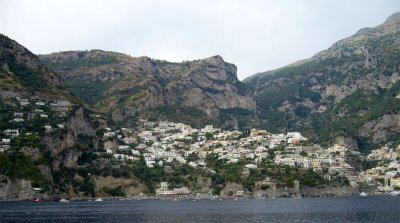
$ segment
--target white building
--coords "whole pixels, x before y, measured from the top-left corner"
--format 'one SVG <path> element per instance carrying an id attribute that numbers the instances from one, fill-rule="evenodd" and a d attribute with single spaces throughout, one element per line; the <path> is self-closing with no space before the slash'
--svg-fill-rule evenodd
<path id="1" fill-rule="evenodd" d="M 159 196 L 163 196 L 180 195 L 185 195 L 190 193 L 190 191 L 187 187 L 183 187 L 171 189 L 168 188 L 168 182 L 161 182 L 160 188 L 156 189 L 156 195 Z"/>
<path id="2" fill-rule="evenodd" d="M 4 131 L 4 134 L 10 136 L 14 137 L 18 137 L 19 135 L 19 130 L 17 129 L 8 129 Z"/>
<path id="3" fill-rule="evenodd" d="M 253 164 L 246 164 L 245 167 L 249 169 L 256 169 L 257 167 L 257 165 Z"/>

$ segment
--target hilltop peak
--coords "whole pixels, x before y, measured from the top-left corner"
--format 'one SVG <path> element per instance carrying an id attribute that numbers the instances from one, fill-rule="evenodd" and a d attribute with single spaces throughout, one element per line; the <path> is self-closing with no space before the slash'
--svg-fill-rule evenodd
<path id="1" fill-rule="evenodd" d="M 389 23 L 400 22 L 400 12 L 397 12 L 388 17 L 384 23 L 386 24 Z"/>
<path id="2" fill-rule="evenodd" d="M 203 61 L 209 62 L 215 64 L 220 64 L 225 63 L 224 59 L 219 55 L 217 55 L 207 58 L 203 59 Z"/>
<path id="3" fill-rule="evenodd" d="M 224 61 L 222 57 L 219 55 L 215 55 L 213 56 L 212 56 L 208 58 L 205 59 L 208 59 L 217 60 Z"/>
<path id="4" fill-rule="evenodd" d="M 0 66 L 10 74 L 12 75 L 11 79 L 13 79 L 26 89 L 33 91 L 41 92 L 48 91 L 52 88 L 56 86 L 58 87 L 62 85 L 62 81 L 60 76 L 47 68 L 40 62 L 36 55 L 35 55 L 26 48 L 14 40 L 5 35 L 0 34 Z M 13 87 L 12 89 L 17 90 Z"/>

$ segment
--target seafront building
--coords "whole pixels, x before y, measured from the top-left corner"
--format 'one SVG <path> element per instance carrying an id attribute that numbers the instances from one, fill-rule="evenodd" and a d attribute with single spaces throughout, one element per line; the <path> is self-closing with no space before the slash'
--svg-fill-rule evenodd
<path id="1" fill-rule="evenodd" d="M 169 185 L 168 182 L 161 182 L 160 184 L 160 188 L 156 189 L 156 195 L 159 196 L 167 196 L 182 195 L 186 195 L 190 193 L 190 190 L 186 187 L 181 187 L 177 188 L 169 189 Z"/>

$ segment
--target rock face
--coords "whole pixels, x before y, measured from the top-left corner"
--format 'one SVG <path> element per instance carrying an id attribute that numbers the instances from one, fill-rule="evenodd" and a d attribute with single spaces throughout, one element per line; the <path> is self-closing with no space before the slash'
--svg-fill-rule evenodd
<path id="1" fill-rule="evenodd" d="M 0 175 L 1 182 L 0 185 L 0 200 L 13 200 L 18 199 L 22 200 L 27 199 L 32 199 L 36 196 L 35 195 L 34 191 L 32 190 L 31 181 L 22 179 L 14 179 L 12 180 L 7 177 L 3 175 Z"/>
<path id="2" fill-rule="evenodd" d="M 220 191 L 220 195 L 223 196 L 233 196 L 237 195 L 238 191 L 244 191 L 243 185 L 236 183 L 228 182 L 225 187 Z"/>
<path id="3" fill-rule="evenodd" d="M 216 56 L 201 60 L 179 63 L 173 63 L 151 59 L 146 57 L 132 57 L 122 54 L 97 50 L 90 51 L 79 51 L 55 53 L 48 55 L 43 55 L 39 58 L 46 64 L 64 76 L 66 85 L 72 92 L 93 104 L 95 108 L 111 114 L 113 119 L 117 121 L 126 120 L 135 116 L 166 117 L 170 119 L 193 123 L 197 123 L 202 120 L 220 119 L 224 112 L 235 110 L 245 110 L 253 113 L 256 108 L 255 102 L 249 95 L 243 84 L 237 78 L 235 65 L 225 62 L 220 56 Z"/>
<path id="4" fill-rule="evenodd" d="M 357 141 L 353 138 L 345 133 L 344 134 L 340 134 L 334 139 L 335 144 L 341 145 L 342 146 L 346 146 L 354 150 L 358 150 L 359 149 Z"/>
<path id="5" fill-rule="evenodd" d="M 373 143 L 379 143 L 387 139 L 400 133 L 400 115 L 396 114 L 391 114 L 393 115 L 384 115 L 384 116 L 377 119 L 378 120 L 373 120 L 366 123 L 359 130 L 359 134 L 362 136 L 367 137 L 371 137 Z"/>
<path id="6" fill-rule="evenodd" d="M 58 155 L 63 151 L 70 148 L 74 147 L 76 144 L 76 137 L 70 132 L 65 133 L 67 134 L 62 135 L 62 139 L 60 139 L 57 137 L 53 137 L 47 136 L 43 137 L 42 141 L 47 148 L 51 148 L 52 149 L 51 151 L 53 155 Z"/>
<path id="7" fill-rule="evenodd" d="M 68 128 L 73 130 L 73 131 L 76 137 L 79 134 L 89 136 L 93 136 L 95 135 L 95 131 L 88 121 L 85 118 L 83 112 L 83 108 L 81 107 L 79 107 L 75 112 L 72 117 L 68 120 L 67 125 Z"/>
<path id="8" fill-rule="evenodd" d="M 388 124 L 372 128 L 373 123 L 365 124 L 389 113 L 399 113 L 399 108 L 395 97 L 398 93 L 400 62 L 400 21 L 399 12 L 388 18 L 386 22 L 376 27 L 362 29 L 354 35 L 340 41 L 309 59 L 298 62 L 276 70 L 257 74 L 243 81 L 252 86 L 262 122 L 261 126 L 273 130 L 299 130 L 307 133 L 310 138 L 322 141 L 334 141 L 338 134 L 355 138 L 362 144 L 385 141 L 390 134 L 384 126 L 391 128 Z M 347 140 L 351 145 L 353 140 Z M 362 128 L 364 124 L 366 129 Z"/>

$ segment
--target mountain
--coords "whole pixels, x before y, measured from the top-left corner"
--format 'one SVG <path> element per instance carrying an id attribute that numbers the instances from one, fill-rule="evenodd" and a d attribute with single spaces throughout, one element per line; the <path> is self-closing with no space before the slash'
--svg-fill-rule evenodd
<path id="1" fill-rule="evenodd" d="M 0 77 L 2 81 L 0 85 L 3 94 L 7 92 L 9 93 L 14 92 L 24 92 L 30 94 L 35 94 L 37 93 L 51 95 L 62 95 L 66 96 L 70 93 L 62 89 L 62 80 L 61 76 L 49 69 L 40 62 L 37 57 L 28 50 L 16 42 L 1 34 L 0 35 Z"/>
<path id="2" fill-rule="evenodd" d="M 64 76 L 67 88 L 100 111 L 110 114 L 113 120 L 123 122 L 141 117 L 152 119 L 165 119 L 193 124 L 197 126 L 209 123 L 214 123 L 224 127 L 242 127 L 250 122 L 255 111 L 256 107 L 254 102 L 245 86 L 237 78 L 237 69 L 235 65 L 226 62 L 219 56 L 214 56 L 206 59 L 176 63 L 151 59 L 147 57 L 133 57 L 123 54 L 98 50 L 89 51 L 74 51 L 55 53 L 39 56 L 42 62 Z"/>
<path id="3" fill-rule="evenodd" d="M 399 74 L 400 64 L 400 13 L 395 13 L 382 24 L 372 28 L 365 28 L 360 30 L 354 35 L 333 44 L 330 48 L 319 53 L 310 58 L 276 70 L 256 74 L 244 80 L 253 90 L 255 100 L 259 109 L 258 115 L 262 121 L 260 126 L 274 131 L 281 130 L 285 131 L 294 130 L 299 130 L 307 133 L 307 136 L 316 141 L 332 143 L 334 142 L 343 143 L 362 150 L 367 150 L 378 144 L 397 139 L 400 132 L 400 102 L 397 96 L 400 92 Z"/>
<path id="4" fill-rule="evenodd" d="M 99 143 L 102 136 L 98 131 L 108 126 L 113 126 L 103 116 L 87 108 L 80 99 L 75 97 L 64 88 L 62 77 L 58 74 L 41 63 L 37 56 L 21 45 L 4 35 L 0 34 L 0 171 L 0 199 L 31 199 L 35 196 L 54 198 L 61 196 L 87 196 L 101 190 L 101 188 L 96 188 L 85 172 L 85 168 L 91 168 L 96 157 L 94 152 L 99 149 Z M 105 187 L 111 183 L 98 181 Z M 136 178 L 132 177 L 130 183 L 135 182 Z M 33 188 L 40 188 L 39 192 Z"/>

